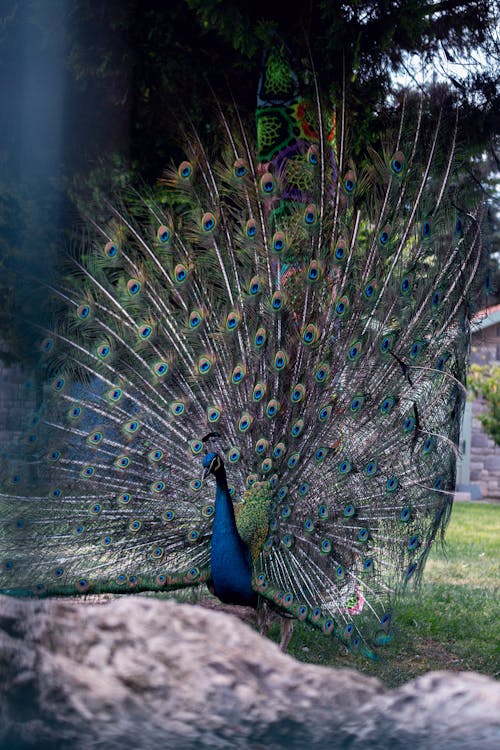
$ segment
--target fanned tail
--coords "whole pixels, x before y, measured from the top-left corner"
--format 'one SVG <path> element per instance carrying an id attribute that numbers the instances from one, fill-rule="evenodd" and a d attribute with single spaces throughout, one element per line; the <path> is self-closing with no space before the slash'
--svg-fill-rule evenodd
<path id="1" fill-rule="evenodd" d="M 0 588 L 11 593 L 67 593 L 196 585 L 210 578 L 209 555 L 213 501 L 199 474 L 204 434 L 219 432 L 231 493 L 238 502 L 245 497 L 249 539 L 263 539 L 254 552 L 254 588 L 282 609 L 367 652 L 389 640 L 393 599 L 409 581 L 420 577 L 431 543 L 446 523 L 451 506 L 471 313 L 481 282 L 481 206 L 462 195 L 455 169 L 456 125 L 444 151 L 441 119 L 428 136 L 420 109 L 416 117 L 403 105 L 399 130 L 386 150 L 361 169 L 350 160 L 344 111 L 338 118 L 318 100 L 313 106 L 300 98 L 297 79 L 279 45 L 269 51 L 259 89 L 256 147 L 238 119 L 234 128 L 225 117 L 222 162 L 212 165 L 196 135 L 187 146 L 187 160 L 165 173 L 166 203 L 144 198 L 109 209 L 109 225 L 91 226 L 84 250 L 57 292 L 60 322 L 41 344 L 52 376 L 43 412 L 29 439 L 32 461 L 10 472 L 2 493 Z"/>

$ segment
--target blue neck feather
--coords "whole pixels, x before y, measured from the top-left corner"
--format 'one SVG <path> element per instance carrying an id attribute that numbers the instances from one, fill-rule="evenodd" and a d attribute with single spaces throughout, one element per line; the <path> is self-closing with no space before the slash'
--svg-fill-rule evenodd
<path id="1" fill-rule="evenodd" d="M 257 596 L 251 587 L 252 571 L 251 557 L 248 547 L 242 540 L 237 531 L 232 500 L 229 494 L 224 468 L 220 468 L 216 475 L 216 487 L 215 510 L 211 546 L 211 573 L 216 595 L 222 602 L 243 605 L 256 606 Z"/>

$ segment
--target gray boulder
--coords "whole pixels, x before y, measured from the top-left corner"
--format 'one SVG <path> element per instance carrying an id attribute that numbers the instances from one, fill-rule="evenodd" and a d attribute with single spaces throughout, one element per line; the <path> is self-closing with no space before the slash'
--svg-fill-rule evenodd
<path id="1" fill-rule="evenodd" d="M 226 748 L 255 750 L 337 748 L 407 748 L 427 750 L 492 749 L 500 747 L 500 691 L 495 681 L 474 673 L 432 672 L 396 690 L 386 690 L 380 681 L 348 669 L 335 669 L 298 663 L 233 616 L 193 605 L 136 596 L 95 603 L 66 600 L 21 600 L 0 596 L 0 749 L 5 750 L 105 750 L 193 750 L 197 748 Z"/>

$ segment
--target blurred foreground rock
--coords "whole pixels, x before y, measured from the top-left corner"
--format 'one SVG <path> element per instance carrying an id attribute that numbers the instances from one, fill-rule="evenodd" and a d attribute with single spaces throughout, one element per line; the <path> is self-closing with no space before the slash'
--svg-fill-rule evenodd
<path id="1" fill-rule="evenodd" d="M 299 663 L 232 616 L 196 606 L 135 596 L 95 604 L 61 600 L 25 601 L 0 596 L 0 750 L 91 750 L 153 750 L 190 750 L 204 748 L 311 750 L 315 748 L 446 750 L 497 750 L 500 746 L 500 688 L 495 681 L 474 673 L 432 672 L 396 690 L 385 690 L 380 682 L 351 670 L 338 670 Z"/>

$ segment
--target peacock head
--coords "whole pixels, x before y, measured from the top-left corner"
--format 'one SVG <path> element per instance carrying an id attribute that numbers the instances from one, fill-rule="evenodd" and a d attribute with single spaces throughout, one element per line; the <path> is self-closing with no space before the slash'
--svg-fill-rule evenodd
<path id="1" fill-rule="evenodd" d="M 210 473 L 217 477 L 217 473 L 218 474 L 224 471 L 223 464 L 222 460 L 218 454 L 214 452 L 211 452 L 204 455 L 202 463 L 203 468 L 202 479 L 203 481 Z"/>

